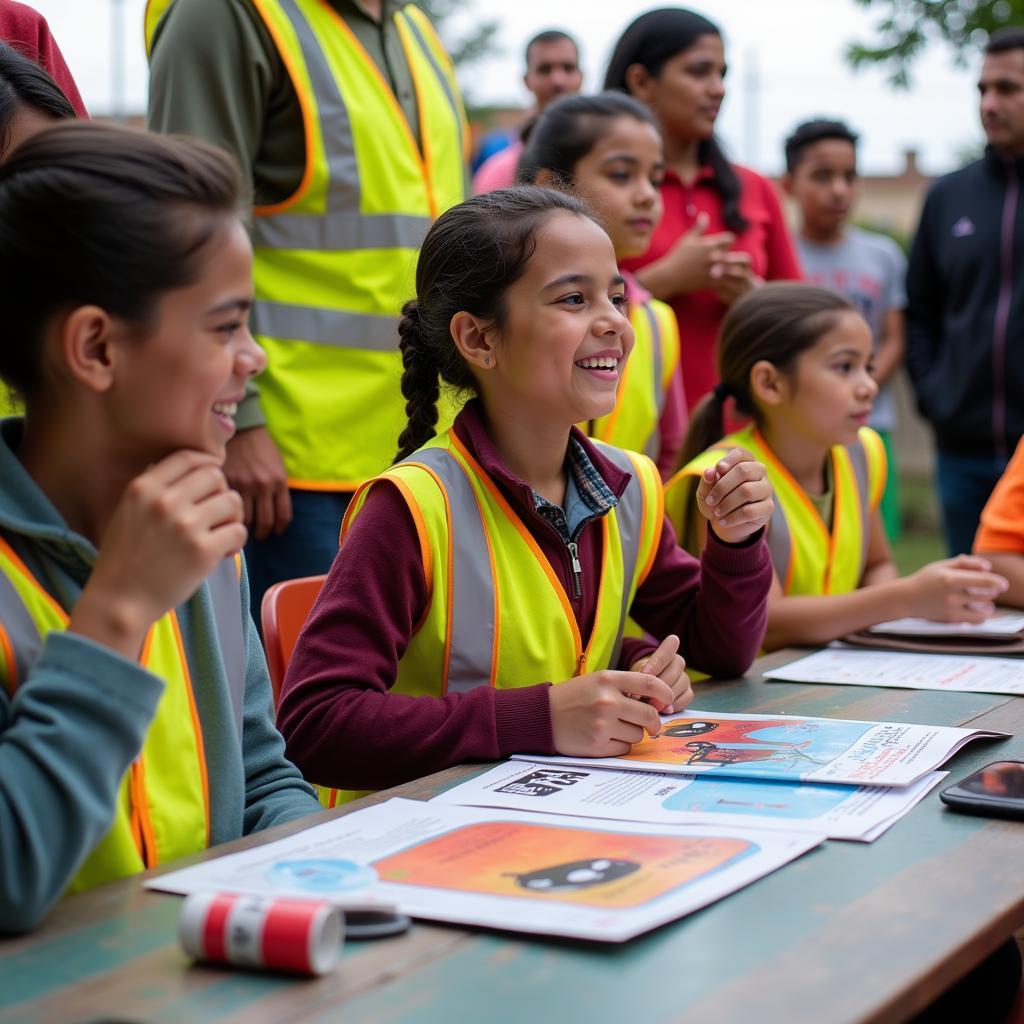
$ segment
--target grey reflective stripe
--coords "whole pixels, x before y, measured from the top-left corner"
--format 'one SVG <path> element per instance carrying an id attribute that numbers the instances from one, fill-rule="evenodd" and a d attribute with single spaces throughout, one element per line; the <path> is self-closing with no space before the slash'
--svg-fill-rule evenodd
<path id="1" fill-rule="evenodd" d="M 245 627 L 243 620 L 241 591 L 235 558 L 225 558 L 206 581 L 210 595 L 216 630 L 225 671 L 236 728 L 240 742 L 242 738 L 244 699 L 246 676 Z"/>
<path id="2" fill-rule="evenodd" d="M 409 461 L 426 465 L 437 474 L 448 494 L 452 517 L 451 596 L 448 613 L 451 624 L 451 641 L 447 692 L 465 692 L 490 682 L 495 628 L 495 582 L 492 575 L 486 533 L 473 487 L 461 465 L 449 452 L 440 448 L 429 448 L 416 453 Z"/>
<path id="3" fill-rule="evenodd" d="M 430 218 L 412 215 L 388 214 L 365 215 L 348 211 L 330 211 L 322 215 L 304 214 L 281 214 L 256 218 L 250 233 L 255 248 L 327 251 L 396 248 L 418 249 L 426 235 L 431 223 Z"/>
<path id="4" fill-rule="evenodd" d="M 14 585 L 5 573 L 0 572 L 0 622 L 8 637 L 14 652 L 16 679 L 17 684 L 23 684 L 32 666 L 38 658 L 42 645 L 42 639 L 39 631 Z"/>
<path id="5" fill-rule="evenodd" d="M 792 544 L 790 532 L 781 503 L 776 499 L 774 510 L 768 526 L 767 541 L 773 566 L 780 583 L 784 587 L 788 576 L 792 552 Z"/>
<path id="6" fill-rule="evenodd" d="M 599 451 L 622 471 L 630 474 L 632 478 L 620 498 L 614 512 L 617 521 L 622 551 L 623 573 L 623 587 L 619 622 L 616 641 L 609 667 L 613 669 L 617 667 L 625 625 L 629 610 L 633 578 L 636 572 L 643 525 L 644 501 L 643 487 L 637 470 L 630 458 L 624 451 L 608 445 L 598 444 Z"/>
<path id="7" fill-rule="evenodd" d="M 869 477 L 866 448 L 859 440 L 855 444 L 848 446 L 847 451 L 851 460 L 852 469 L 858 489 L 859 510 L 861 517 L 861 530 L 862 540 L 861 561 L 860 565 L 861 573 L 866 565 L 870 536 L 870 506 Z"/>
<path id="8" fill-rule="evenodd" d="M 434 71 L 437 79 L 441 82 L 457 125 L 461 125 L 461 112 L 459 103 L 455 95 L 448 77 L 438 62 L 431 48 L 422 33 L 420 28 L 409 14 L 403 10 L 400 15 L 415 37 L 420 47 Z M 426 134 L 426 126 L 421 124 L 420 129 L 422 134 Z"/>
<path id="9" fill-rule="evenodd" d="M 661 332 L 659 323 L 649 303 L 645 303 L 642 307 L 648 321 L 652 343 L 653 383 L 656 409 L 658 418 L 655 427 L 645 445 L 645 452 L 651 459 L 656 459 L 660 451 L 660 418 L 664 407 L 665 397 L 662 381 L 663 368 Z"/>
<path id="10" fill-rule="evenodd" d="M 359 210 L 361 190 L 350 117 L 337 83 L 315 34 L 294 0 L 279 0 L 281 8 L 292 24 L 301 48 L 317 108 L 321 137 L 328 169 L 328 181 L 327 210 Z"/>
<path id="11" fill-rule="evenodd" d="M 254 334 L 278 339 L 297 340 L 338 347 L 382 351 L 398 351 L 398 316 L 379 316 L 260 300 L 256 300 L 252 312 L 252 330 Z"/>

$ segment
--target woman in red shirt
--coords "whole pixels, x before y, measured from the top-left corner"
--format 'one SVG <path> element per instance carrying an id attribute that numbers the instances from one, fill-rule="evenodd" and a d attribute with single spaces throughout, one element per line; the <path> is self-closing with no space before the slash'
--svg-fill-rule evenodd
<path id="1" fill-rule="evenodd" d="M 714 126 L 724 96 L 725 60 L 721 32 L 711 21 L 687 9 L 669 8 L 647 12 L 632 22 L 616 44 L 605 78 L 605 88 L 628 92 L 649 106 L 658 119 L 664 140 L 667 169 L 662 187 L 664 215 L 644 256 L 622 261 L 649 291 L 672 305 L 680 325 L 682 367 L 688 410 L 717 384 L 714 351 L 719 324 L 733 301 L 763 280 L 800 278 L 801 273 L 773 186 L 757 173 L 729 162 L 714 136 Z"/>

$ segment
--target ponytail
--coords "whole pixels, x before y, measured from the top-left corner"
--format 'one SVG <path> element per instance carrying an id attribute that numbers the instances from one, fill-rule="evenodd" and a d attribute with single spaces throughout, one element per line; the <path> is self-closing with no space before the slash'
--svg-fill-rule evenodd
<path id="1" fill-rule="evenodd" d="M 681 457 L 681 465 L 685 466 L 704 451 L 712 446 L 725 435 L 725 423 L 724 410 L 726 399 L 724 389 L 719 385 L 700 400 L 691 415 Z"/>
<path id="2" fill-rule="evenodd" d="M 405 409 L 408 421 L 398 440 L 398 452 L 394 461 L 399 463 L 435 436 L 438 417 L 437 403 L 440 396 L 438 367 L 431 359 L 419 340 L 420 327 L 419 304 L 413 299 L 404 304 L 399 325 L 400 347 L 403 366 L 401 389 L 406 401 Z"/>

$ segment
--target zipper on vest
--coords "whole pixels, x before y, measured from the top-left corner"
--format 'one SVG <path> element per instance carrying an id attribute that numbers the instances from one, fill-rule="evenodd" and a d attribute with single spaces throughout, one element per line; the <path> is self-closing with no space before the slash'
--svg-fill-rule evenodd
<path id="1" fill-rule="evenodd" d="M 573 595 L 575 599 L 581 598 L 582 594 L 581 577 L 582 569 L 581 564 L 578 558 L 578 546 L 576 542 L 571 541 L 566 543 L 571 559 L 571 565 L 573 577 Z"/>

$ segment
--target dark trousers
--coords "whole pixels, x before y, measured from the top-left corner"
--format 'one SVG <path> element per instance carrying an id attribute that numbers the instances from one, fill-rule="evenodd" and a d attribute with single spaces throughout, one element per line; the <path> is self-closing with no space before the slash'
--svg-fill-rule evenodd
<path id="1" fill-rule="evenodd" d="M 352 495 L 347 492 L 324 492 L 291 490 L 293 517 L 287 529 L 281 535 L 273 535 L 264 540 L 250 540 L 246 545 L 245 554 L 250 584 L 252 613 L 262 635 L 260 612 L 263 595 L 270 586 L 283 580 L 322 574 L 330 569 L 339 546 L 339 533 L 344 514 Z"/>
<path id="2" fill-rule="evenodd" d="M 936 464 L 937 486 L 941 506 L 943 531 L 948 554 L 952 556 L 971 551 L 983 508 L 1006 467 L 1008 460 L 991 455 L 971 456 L 952 454 L 938 450 Z"/>

